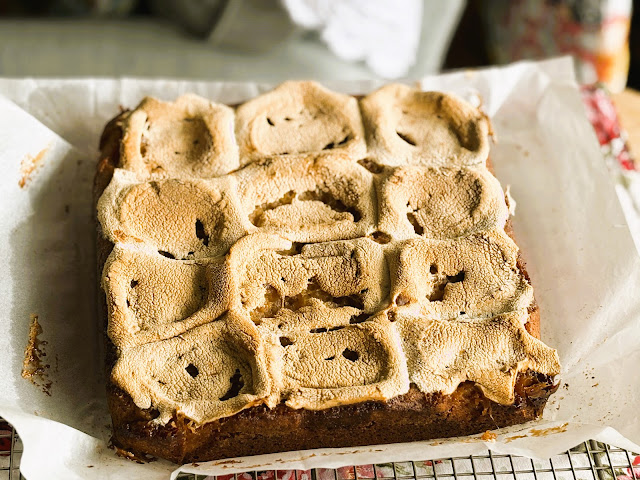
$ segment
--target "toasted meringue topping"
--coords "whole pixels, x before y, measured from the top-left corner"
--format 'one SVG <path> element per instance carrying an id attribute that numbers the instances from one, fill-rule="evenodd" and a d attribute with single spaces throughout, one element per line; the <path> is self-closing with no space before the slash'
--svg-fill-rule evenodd
<path id="1" fill-rule="evenodd" d="M 480 112 L 454 96 L 391 84 L 360 100 L 332 92 L 312 82 L 288 82 L 233 109 L 190 95 L 169 103 L 148 98 L 124 116 L 121 161 L 97 205 L 103 235 L 116 245 L 104 266 L 102 281 L 109 313 L 108 333 L 119 354 L 111 374 L 113 382 L 129 394 L 138 407 L 158 409 L 157 422 L 166 423 L 177 411 L 201 425 L 258 404 L 315 410 L 370 400 L 384 401 L 407 392 L 413 382 L 424 393 L 451 393 L 462 381 L 474 381 L 488 398 L 502 404 L 513 403 L 515 376 L 526 368 L 552 376 L 559 372 L 558 354 L 525 331 L 533 297 L 531 285 L 517 266 L 518 248 L 503 230 L 510 208 L 498 181 L 486 170 L 488 121 Z"/>

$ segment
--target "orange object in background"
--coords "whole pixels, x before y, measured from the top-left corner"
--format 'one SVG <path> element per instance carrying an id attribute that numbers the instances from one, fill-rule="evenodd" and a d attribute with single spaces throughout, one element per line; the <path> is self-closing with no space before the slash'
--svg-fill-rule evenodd
<path id="1" fill-rule="evenodd" d="M 630 0 L 593 0 L 589 1 L 567 0 L 496 0 L 479 3 L 484 21 L 488 50 L 493 62 L 506 63 L 523 59 L 538 59 L 567 54 L 573 55 L 576 63 L 576 72 L 581 83 L 589 84 L 597 82 L 605 82 L 610 90 L 616 92 L 624 90 L 629 69 L 629 29 L 632 5 Z"/>

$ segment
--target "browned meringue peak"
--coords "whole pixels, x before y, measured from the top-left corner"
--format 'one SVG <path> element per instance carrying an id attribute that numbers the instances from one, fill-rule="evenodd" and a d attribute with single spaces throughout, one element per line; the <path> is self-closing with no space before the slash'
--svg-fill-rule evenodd
<path id="1" fill-rule="evenodd" d="M 294 157 L 275 157 L 257 162 L 246 167 L 235 174 L 238 182 L 240 200 L 253 228 L 275 233 L 295 241 L 303 242 L 345 239 L 365 236 L 375 223 L 375 194 L 372 187 L 372 175 L 344 155 L 332 154 L 323 156 L 313 155 Z"/>
<path id="2" fill-rule="evenodd" d="M 499 183 L 484 166 L 473 168 L 460 168 L 456 169 L 413 166 L 397 167 L 380 185 L 380 206 L 378 230 L 387 233 L 396 239 L 405 239 L 419 235 L 429 238 L 453 238 L 467 235 L 478 231 L 503 228 L 509 214 L 504 194 Z"/>
<path id="3" fill-rule="evenodd" d="M 108 335 L 115 345 L 121 347 L 143 344 L 180 335 L 192 328 L 215 320 L 227 310 L 230 302 L 229 295 L 230 281 L 223 258 L 194 261 L 178 261 L 169 259 L 155 253 L 133 248 L 116 245 L 105 264 L 102 285 L 106 295 L 109 316 Z"/>
<path id="4" fill-rule="evenodd" d="M 488 140 L 489 124 L 487 118 L 478 110 L 456 96 L 439 92 L 425 92 L 400 84 L 390 84 L 379 89 L 361 100 L 361 109 L 366 132 L 369 154 L 383 163 L 391 165 L 401 165 L 407 163 L 411 165 L 440 166 L 457 166 L 483 164 L 487 159 L 489 148 Z"/>
<path id="5" fill-rule="evenodd" d="M 259 331 L 265 335 L 272 333 L 279 337 L 283 336 L 292 331 L 305 330 L 311 333 L 319 333 L 326 331 L 339 329 L 349 325 L 356 324 L 375 319 L 377 313 L 364 313 L 361 309 L 351 306 L 339 306 L 314 298 L 310 298 L 307 304 L 294 309 L 280 308 L 274 316 L 263 318 L 259 325 Z"/>
<path id="6" fill-rule="evenodd" d="M 251 322 L 243 322 L 228 316 L 223 320 L 213 322 L 167 340 L 123 349 L 111 373 L 112 382 L 129 393 L 137 406 L 144 409 L 153 408 L 160 412 L 156 422 L 165 424 L 176 411 L 199 423 L 203 423 L 232 415 L 248 407 L 264 402 L 271 390 L 271 379 L 267 372 L 267 358 L 262 340 Z"/>
<path id="7" fill-rule="evenodd" d="M 362 158 L 366 150 L 363 129 L 357 101 L 354 97 L 333 92 L 314 82 L 306 81 L 289 81 L 280 85 L 273 90 L 257 97 L 239 106 L 236 112 L 236 135 L 240 150 L 241 165 L 265 157 L 276 155 L 291 155 L 307 153 L 344 153 L 355 159 Z"/>
<path id="8" fill-rule="evenodd" d="M 230 172 L 238 167 L 238 150 L 234 136 L 234 117 L 232 109 L 224 105 L 216 104 L 195 95 L 189 94 L 180 97 L 173 102 L 164 102 L 147 96 L 124 120 L 121 154 L 122 167 L 132 171 L 143 177 L 199 177 L 206 178 L 218 176 Z"/>
<path id="9" fill-rule="evenodd" d="M 370 400 L 388 400 L 409 390 L 409 382 L 407 372 L 395 330 L 391 324 L 367 322 L 324 333 L 293 332 L 290 336 L 292 344 L 286 347 L 280 347 L 284 352 L 282 357 L 283 395 L 286 404 L 293 408 L 303 408 L 315 410 Z"/>
<path id="10" fill-rule="evenodd" d="M 113 178 L 98 202 L 98 217 L 105 236 L 113 242 L 142 243 L 177 259 L 189 259 L 224 255 L 235 241 L 246 233 L 240 211 L 233 177 L 204 180 L 161 179 L 138 183 L 133 173 L 116 168 Z"/>
<path id="11" fill-rule="evenodd" d="M 259 323 L 264 317 L 273 317 L 280 308 L 296 310 L 311 304 L 312 298 L 337 307 L 348 306 L 370 312 L 374 311 L 387 301 L 389 289 L 387 267 L 383 248 L 368 238 L 303 245 L 298 254 L 293 243 L 274 235 L 254 234 L 241 239 L 232 247 L 228 256 L 228 270 L 233 277 L 232 309 L 248 311 L 252 319 Z"/>
<path id="12" fill-rule="evenodd" d="M 512 404 L 514 400 L 514 387 L 517 374 L 528 369 L 548 375 L 556 375 L 561 373 L 557 351 L 548 347 L 527 332 L 523 325 L 528 317 L 526 309 L 472 322 L 461 320 L 434 320 L 398 314 L 396 324 L 399 330 L 406 356 L 410 380 L 424 393 L 437 392 L 451 394 L 460 383 L 469 380 L 475 382 L 489 399 L 504 405 Z"/>
<path id="13" fill-rule="evenodd" d="M 533 289 L 517 266 L 518 247 L 504 232 L 496 230 L 452 240 L 437 240 L 417 239 L 406 241 L 401 248 L 392 283 L 391 298 L 398 305 L 417 303 L 423 315 L 428 318 L 443 319 L 491 317 L 501 313 L 527 308 L 533 300 Z"/>

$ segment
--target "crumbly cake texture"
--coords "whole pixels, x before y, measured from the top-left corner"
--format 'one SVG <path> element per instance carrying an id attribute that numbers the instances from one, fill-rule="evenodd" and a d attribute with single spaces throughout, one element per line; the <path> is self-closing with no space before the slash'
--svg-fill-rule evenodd
<path id="1" fill-rule="evenodd" d="M 391 84 L 363 98 L 334 93 L 312 82 L 288 82 L 233 109 L 189 94 L 169 103 L 147 98 L 135 110 L 123 112 L 105 129 L 96 186 L 100 262 L 108 321 L 110 383 L 108 389 L 116 442 L 126 448 L 183 462 L 292 449 L 391 442 L 467 434 L 533 419 L 541 413 L 560 368 L 556 352 L 537 339 L 538 315 L 530 282 L 509 231 L 510 200 L 487 167 L 489 123 L 480 112 L 455 96 Z M 289 427 L 302 431 L 298 445 L 284 439 Z M 398 424 L 395 436 L 385 431 Z M 335 439 L 337 432 L 352 438 Z M 412 421 L 418 432 L 408 432 Z"/>

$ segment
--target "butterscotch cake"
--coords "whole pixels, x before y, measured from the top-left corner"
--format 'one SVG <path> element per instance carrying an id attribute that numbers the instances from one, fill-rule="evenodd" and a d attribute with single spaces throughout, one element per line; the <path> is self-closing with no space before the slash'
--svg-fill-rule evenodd
<path id="1" fill-rule="evenodd" d="M 103 132 L 95 189 L 99 225 L 98 252 L 107 338 L 108 401 L 113 421 L 113 442 L 125 451 L 190 462 L 289 450 L 389 443 L 473 434 L 539 418 L 560 370 L 557 353 L 539 340 L 539 315 L 529 278 L 509 227 L 510 200 L 489 168 L 489 122 L 482 113 L 454 95 L 416 90 L 403 85 L 389 85 L 362 98 L 332 92 L 313 82 L 288 82 L 233 109 L 189 94 L 167 103 L 149 97 L 111 121 Z"/>

